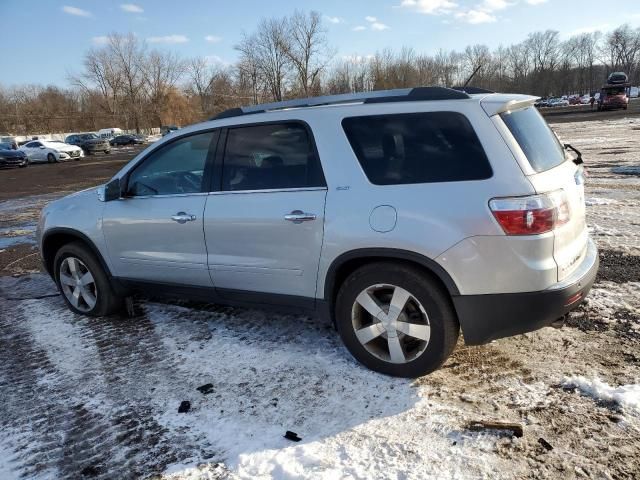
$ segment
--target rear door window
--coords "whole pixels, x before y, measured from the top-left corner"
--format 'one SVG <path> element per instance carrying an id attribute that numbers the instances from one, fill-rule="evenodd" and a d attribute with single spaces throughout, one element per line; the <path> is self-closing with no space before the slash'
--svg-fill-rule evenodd
<path id="1" fill-rule="evenodd" d="M 536 108 L 532 106 L 527 108 L 499 114 L 500 116 L 523 151 L 533 169 L 537 172 L 542 172 L 562 164 L 565 160 L 564 150 L 558 139 Z"/>
<path id="2" fill-rule="evenodd" d="M 302 123 L 292 123 L 267 124 L 234 128 L 229 128 L 226 144 L 222 177 L 222 191 L 230 191 L 322 187 L 326 185 L 320 162 L 316 154 L 310 133 Z"/>
<path id="3" fill-rule="evenodd" d="M 367 177 L 373 184 L 382 185 L 464 181 L 485 179 L 492 176 L 492 170 L 487 157 L 471 124 L 464 115 L 454 112 L 425 112 L 421 113 L 381 115 L 345 118 L 341 123 L 354 152 Z"/>

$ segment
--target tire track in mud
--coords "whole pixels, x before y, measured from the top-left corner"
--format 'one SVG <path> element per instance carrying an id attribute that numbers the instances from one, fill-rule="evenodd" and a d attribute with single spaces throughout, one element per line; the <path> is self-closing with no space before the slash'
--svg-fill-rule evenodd
<path id="1" fill-rule="evenodd" d="M 213 458 L 216 452 L 205 442 L 186 432 L 176 432 L 160 424 L 157 418 L 168 410 L 176 409 L 182 381 L 177 376 L 170 355 L 163 346 L 150 320 L 145 316 L 133 319 L 114 317 L 91 319 L 76 316 L 67 311 L 60 298 L 43 300 L 3 301 L 3 309 L 0 315 L 0 426 L 3 432 L 11 432 L 8 444 L 13 447 L 13 462 L 22 478 L 139 478 L 161 473 L 170 464 L 188 459 Z M 55 328 L 58 321 L 64 324 L 69 348 L 88 352 L 65 361 L 54 341 L 49 345 L 42 330 Z"/>

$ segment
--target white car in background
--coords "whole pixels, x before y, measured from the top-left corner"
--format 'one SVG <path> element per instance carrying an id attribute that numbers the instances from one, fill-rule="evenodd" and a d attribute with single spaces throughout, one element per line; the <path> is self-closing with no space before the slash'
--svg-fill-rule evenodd
<path id="1" fill-rule="evenodd" d="M 77 160 L 85 156 L 80 147 L 72 145 L 59 141 L 33 140 L 21 146 L 19 150 L 24 151 L 31 163 L 44 162 L 53 163 L 70 159 Z"/>
<path id="2" fill-rule="evenodd" d="M 559 98 L 556 98 L 549 100 L 548 105 L 549 103 L 549 107 L 560 107 L 569 106 L 569 101 L 565 99 Z"/>

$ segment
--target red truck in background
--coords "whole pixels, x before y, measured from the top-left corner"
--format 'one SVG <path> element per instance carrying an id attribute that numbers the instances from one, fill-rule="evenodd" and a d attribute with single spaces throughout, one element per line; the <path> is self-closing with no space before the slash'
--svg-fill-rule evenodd
<path id="1" fill-rule="evenodd" d="M 626 110 L 628 107 L 631 85 L 629 84 L 627 75 L 623 72 L 615 72 L 610 74 L 605 85 L 601 88 L 597 106 L 598 111 L 604 110 L 621 108 Z"/>

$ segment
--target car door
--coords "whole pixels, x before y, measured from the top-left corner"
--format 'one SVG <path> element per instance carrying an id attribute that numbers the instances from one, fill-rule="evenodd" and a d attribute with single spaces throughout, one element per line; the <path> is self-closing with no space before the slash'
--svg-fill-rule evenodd
<path id="1" fill-rule="evenodd" d="M 114 275 L 125 279 L 195 286 L 211 287 L 203 230 L 203 214 L 209 188 L 209 174 L 214 149 L 219 135 L 217 131 L 205 131 L 182 136 L 164 144 L 151 152 L 126 175 L 123 198 L 106 203 L 103 216 L 103 229 L 109 254 L 113 265 Z"/>
<path id="2" fill-rule="evenodd" d="M 40 142 L 36 141 L 28 142 L 24 147 L 27 155 L 30 161 L 37 162 L 43 162 L 46 158 L 44 145 Z"/>
<path id="3" fill-rule="evenodd" d="M 223 298 L 258 298 L 246 296 L 246 292 L 314 298 L 320 253 L 323 237 L 324 210 L 327 187 L 309 127 L 300 122 L 281 122 L 229 128 L 224 134 L 220 149 L 221 173 L 216 192 L 209 193 L 205 211 L 204 228 L 208 254 L 208 265 L 218 294 Z M 278 302 L 292 299 L 269 295 L 269 301 Z"/>

